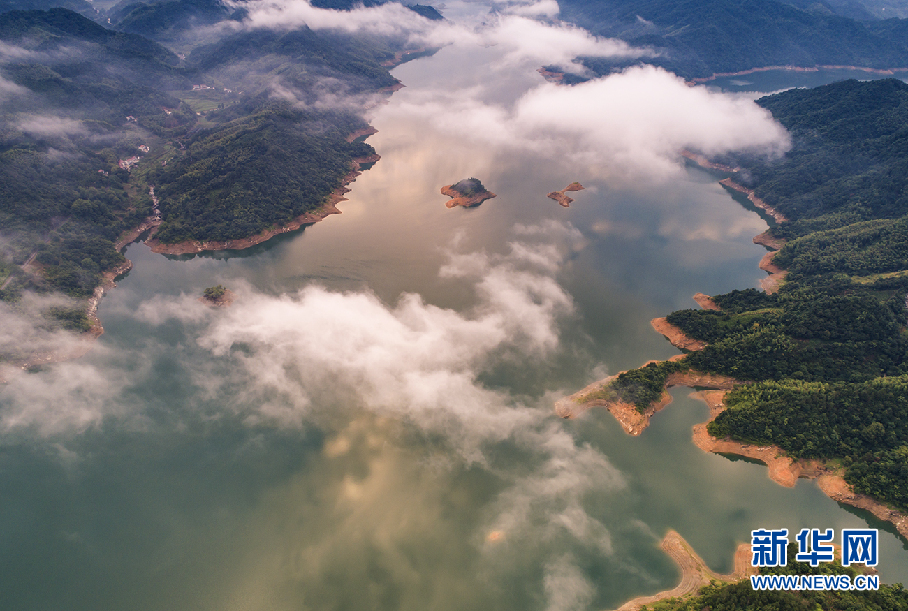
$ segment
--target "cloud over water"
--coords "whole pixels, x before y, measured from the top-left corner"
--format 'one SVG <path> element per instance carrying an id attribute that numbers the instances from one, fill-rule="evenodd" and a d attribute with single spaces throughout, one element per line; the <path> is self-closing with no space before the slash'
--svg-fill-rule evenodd
<path id="1" fill-rule="evenodd" d="M 375 553 L 395 584 L 415 586 L 433 577 L 401 550 L 410 545 L 436 544 L 418 553 L 432 556 L 445 546 L 457 546 L 470 560 L 452 582 L 437 586 L 464 592 L 475 571 L 508 574 L 515 557 L 530 556 L 545 576 L 527 588 L 551 600 L 550 609 L 565 608 L 566 596 L 559 583 L 593 593 L 592 579 L 564 549 L 602 556 L 611 554 L 611 537 L 605 525 L 587 510 L 584 500 L 591 491 L 622 489 L 624 480 L 602 452 L 576 441 L 552 414 L 550 397 L 528 398 L 482 383 L 482 375 L 502 360 L 538 365 L 561 351 L 560 324 L 573 315 L 573 303 L 556 278 L 565 259 L 583 242 L 578 232 L 568 224 L 551 222 L 517 229 L 512 242 L 499 253 L 451 251 L 439 272 L 443 281 L 462 283 L 473 294 L 473 305 L 461 311 L 442 308 L 409 293 L 390 305 L 368 291 L 337 292 L 312 284 L 292 294 L 272 295 L 239 286 L 237 302 L 226 310 L 208 308 L 189 295 L 176 299 L 152 298 L 135 309 L 134 320 L 154 334 L 178 324 L 194 346 L 165 348 L 151 337 L 140 350 L 150 361 L 137 369 L 137 354 L 112 347 L 99 358 L 53 366 L 44 372 L 14 376 L 0 391 L 0 420 L 6 435 L 27 436 L 63 447 L 81 435 L 125 428 L 141 433 L 146 415 L 132 388 L 146 385 L 165 360 L 191 378 L 191 393 L 166 406 L 178 430 L 220 420 L 259 432 L 279 431 L 283 435 L 319 430 L 325 438 L 318 468 L 299 473 L 278 493 L 264 497 L 252 520 L 263 540 L 248 540 L 248 554 L 264 554 L 260 562 L 275 569 L 266 576 L 256 569 L 233 585 L 250 595 L 263 583 L 293 582 L 335 597 L 330 575 L 342 568 L 367 579 L 369 568 L 351 560 Z M 445 507 L 465 472 L 486 481 L 481 494 L 470 484 L 460 493 L 474 495 L 479 506 L 468 509 L 476 520 L 455 530 Z M 297 515 L 306 525 L 273 542 L 273 512 Z M 285 505 L 297 497 L 300 506 Z"/>

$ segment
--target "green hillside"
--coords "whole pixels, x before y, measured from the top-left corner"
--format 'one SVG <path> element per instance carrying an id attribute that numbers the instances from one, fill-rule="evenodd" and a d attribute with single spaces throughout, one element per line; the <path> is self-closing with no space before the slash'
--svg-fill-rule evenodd
<path id="1" fill-rule="evenodd" d="M 346 142 L 347 135 L 367 125 L 354 110 L 308 107 L 308 102 L 362 95 L 364 100 L 396 82 L 378 62 L 393 56 L 392 50 L 336 34 L 324 34 L 305 29 L 273 33 L 254 31 L 234 34 L 199 48 L 185 62 L 161 45 L 136 34 L 111 30 L 65 8 L 46 11 L 12 11 L 0 14 L 0 43 L 22 50 L 0 66 L 0 76 L 10 92 L 0 115 L 0 263 L 3 279 L 0 298 L 16 302 L 24 291 L 60 291 L 80 299 L 92 294 L 103 272 L 124 261 L 114 244 L 121 234 L 153 214 L 149 186 L 155 185 L 163 220 L 158 237 L 165 241 L 227 239 L 249 236 L 321 205 L 351 167 L 352 159 L 375 153 L 367 144 Z M 65 326 L 84 330 L 86 319 L 62 312 L 47 314 Z M 178 21 L 166 7 L 157 13 L 164 32 Z M 349 107 L 364 103 L 358 98 Z"/>
<path id="2" fill-rule="evenodd" d="M 908 511 L 908 227 L 908 200 L 905 196 L 908 156 L 905 138 L 908 86 L 898 80 L 865 82 L 849 81 L 809 90 L 792 90 L 758 100 L 794 135 L 794 149 L 781 160 L 727 159 L 744 167 L 734 178 L 745 183 L 792 220 L 772 227 L 771 233 L 787 241 L 773 261 L 790 272 L 777 294 L 770 295 L 751 289 L 713 297 L 722 311 L 684 310 L 669 314 L 668 321 L 708 346 L 672 365 L 727 375 L 749 384 L 728 394 L 728 409 L 709 426 L 710 433 L 760 445 L 778 445 L 795 457 L 838 459 L 846 467 L 845 476 L 857 489 Z M 653 395 L 660 381 L 654 368 L 629 371 L 626 379 Z"/>
<path id="3" fill-rule="evenodd" d="M 686 78 L 707 77 L 715 73 L 737 72 L 756 67 L 790 65 L 804 66 L 825 65 L 851 65 L 880 68 L 908 67 L 908 38 L 902 21 L 861 21 L 828 11 L 811 10 L 818 5 L 814 3 L 806 10 L 775 0 L 618 0 L 607 2 L 596 0 L 560 0 L 560 18 L 576 23 L 600 36 L 618 37 L 634 45 L 653 48 L 659 52 L 659 57 L 647 61 L 664 67 Z M 622 64 L 599 58 L 588 58 L 582 63 L 601 74 L 620 68 Z"/>

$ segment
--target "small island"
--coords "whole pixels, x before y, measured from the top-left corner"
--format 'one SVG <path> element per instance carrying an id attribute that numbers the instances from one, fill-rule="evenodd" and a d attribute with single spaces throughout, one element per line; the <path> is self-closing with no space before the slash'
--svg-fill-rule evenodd
<path id="1" fill-rule="evenodd" d="M 583 185 L 575 181 L 560 191 L 550 192 L 547 197 L 556 201 L 563 207 L 568 207 L 574 200 L 565 194 L 567 192 L 584 190 Z"/>
<path id="2" fill-rule="evenodd" d="M 203 295 L 198 301 L 214 307 L 227 307 L 231 305 L 235 297 L 234 293 L 222 285 L 218 285 L 209 287 L 204 290 Z"/>
<path id="3" fill-rule="evenodd" d="M 489 191 L 483 186 L 480 180 L 474 177 L 461 180 L 454 184 L 445 186 L 441 188 L 441 193 L 451 198 L 453 198 L 445 204 L 449 209 L 458 206 L 471 207 L 476 206 L 489 199 L 496 197 L 496 194 Z"/>

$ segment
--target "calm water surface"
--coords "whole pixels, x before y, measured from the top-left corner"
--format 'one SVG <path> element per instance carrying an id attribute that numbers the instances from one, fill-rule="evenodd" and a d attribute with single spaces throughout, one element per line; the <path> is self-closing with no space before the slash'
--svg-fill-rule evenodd
<path id="1" fill-rule="evenodd" d="M 673 389 L 674 401 L 639 438 L 627 437 L 604 410 L 563 422 L 551 416 L 552 400 L 608 373 L 678 352 L 649 327 L 649 319 L 693 304 L 690 295 L 758 286 L 762 248 L 750 242 L 767 224 L 725 192 L 708 172 L 688 167 L 671 183 L 608 185 L 595 171 L 569 168 L 527 152 L 470 142 L 426 116 L 402 111 L 442 88 L 468 87 L 496 49 L 450 47 L 394 71 L 407 86 L 375 112 L 373 144 L 383 159 L 357 180 L 339 216 L 247 251 L 178 258 L 154 255 L 141 243 L 127 248 L 135 267 L 100 306 L 106 333 L 85 359 L 28 376 L 0 397 L 7 409 L 24 395 L 65 406 L 3 435 L 0 458 L 0 607 L 7 609 L 555 609 L 616 607 L 629 597 L 674 586 L 679 573 L 657 546 L 668 528 L 679 531 L 714 570 L 730 571 L 732 551 L 758 527 L 886 527 L 829 500 L 808 480 L 788 490 L 768 480 L 765 467 L 701 452 L 690 442 L 690 428 L 707 417 L 707 408 L 684 388 Z M 498 197 L 474 209 L 446 209 L 439 187 L 469 176 L 479 177 Z M 509 104 L 540 81 L 531 66 L 518 69 L 479 96 L 488 103 Z M 885 581 L 908 580 L 907 548 L 888 528 L 882 539 L 880 573 Z M 203 289 L 221 282 L 240 295 L 230 310 L 212 312 L 194 302 Z M 564 209 L 544 195 L 577 180 L 587 187 Z M 53 399 L 64 375 L 78 379 L 63 399 Z M 490 341 L 495 328 L 515 326 L 513 339 Z M 787 87 L 784 74 L 759 86 L 767 91 Z M 425 380 L 451 389 L 437 401 Z M 84 410 L 84 424 L 73 423 L 72 410 Z M 532 336 L 550 326 L 554 338 Z M 423 342 L 434 348 L 412 355 Z"/>

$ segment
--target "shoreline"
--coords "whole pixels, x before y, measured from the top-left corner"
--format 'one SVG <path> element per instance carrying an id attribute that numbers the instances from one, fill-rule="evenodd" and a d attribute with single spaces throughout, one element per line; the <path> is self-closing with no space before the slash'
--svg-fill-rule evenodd
<path id="1" fill-rule="evenodd" d="M 688 336 L 679 328 L 669 323 L 666 318 L 654 318 L 650 322 L 653 329 L 665 337 L 672 345 L 681 350 L 692 351 L 699 351 L 704 349 L 707 344 L 703 341 L 694 339 Z"/>
<path id="2" fill-rule="evenodd" d="M 680 154 L 684 157 L 695 163 L 699 166 L 708 169 L 716 170 L 724 172 L 735 173 L 739 172 L 740 168 L 728 166 L 723 164 L 718 164 L 710 161 L 706 156 L 695 153 L 687 149 L 682 149 Z"/>
<path id="3" fill-rule="evenodd" d="M 751 567 L 751 546 L 746 543 L 739 544 L 734 553 L 734 568 L 732 574 L 719 574 L 712 571 L 684 538 L 676 531 L 670 529 L 660 543 L 660 547 L 676 565 L 681 573 L 681 581 L 674 588 L 651 595 L 638 596 L 621 605 L 614 611 L 638 611 L 641 607 L 669 598 L 679 598 L 695 593 L 713 581 L 728 583 L 739 581 L 757 573 L 756 567 Z"/>
<path id="4" fill-rule="evenodd" d="M 346 187 L 362 173 L 361 166 L 367 163 L 374 163 L 381 159 L 377 153 L 366 157 L 352 160 L 353 168 L 341 180 L 340 186 L 330 193 L 326 202 L 319 208 L 314 211 L 305 213 L 287 222 L 272 229 L 267 229 L 253 236 L 222 241 L 206 241 L 192 240 L 170 244 L 165 244 L 151 237 L 145 241 L 154 253 L 175 255 L 192 254 L 209 251 L 234 250 L 246 249 L 264 242 L 275 236 L 297 230 L 306 225 L 312 225 L 334 214 L 342 214 L 335 205 L 346 200 L 345 194 L 351 190 Z"/>
<path id="5" fill-rule="evenodd" d="M 123 263 L 102 273 L 102 281 L 95 289 L 93 295 L 85 299 L 86 305 L 86 314 L 90 327 L 87 331 L 75 335 L 76 342 L 71 346 L 35 353 L 23 360 L 13 362 L 0 365 L 0 371 L 7 367 L 15 369 L 27 370 L 46 365 L 74 359 L 81 357 L 88 353 L 93 346 L 93 342 L 105 332 L 97 313 L 97 308 L 106 291 L 116 287 L 115 279 L 132 268 L 132 262 L 126 259 Z M 0 383 L 7 383 L 6 379 L 0 374 Z"/>
<path id="6" fill-rule="evenodd" d="M 787 217 L 770 205 L 755 195 L 755 191 L 735 182 L 730 176 L 718 181 L 720 185 L 737 192 L 744 194 L 754 206 L 764 211 L 777 224 L 787 222 Z M 682 149 L 681 155 L 704 169 L 716 170 L 731 173 L 739 172 L 740 168 L 728 166 L 711 162 L 706 156 L 695 153 L 687 149 Z M 777 250 L 784 244 L 784 240 L 770 236 L 767 231 L 755 237 L 754 242 Z"/>
<path id="7" fill-rule="evenodd" d="M 696 293 L 692 298 L 702 309 L 707 310 L 717 311 L 721 311 L 721 309 L 715 302 L 712 297 L 703 293 Z"/>
<path id="8" fill-rule="evenodd" d="M 760 279 L 760 287 L 768 294 L 774 294 L 778 291 L 781 284 L 788 273 L 788 271 L 776 266 L 772 261 L 777 251 L 772 251 L 767 253 L 763 257 L 759 263 L 759 268 L 769 274 L 768 277 Z"/>
<path id="9" fill-rule="evenodd" d="M 543 67 L 539 67 L 536 71 L 548 82 L 556 84 L 562 84 L 565 74 L 564 72 L 556 71 L 551 71 L 547 70 Z"/>
<path id="10" fill-rule="evenodd" d="M 881 69 L 857 66 L 833 65 L 818 65 L 811 67 L 803 67 L 788 65 L 782 66 L 770 66 L 754 68 L 738 72 L 724 73 L 714 73 L 708 77 L 699 77 L 691 79 L 686 82 L 694 84 L 700 84 L 713 81 L 720 78 L 740 76 L 776 70 L 781 70 L 795 72 L 818 72 L 821 70 L 853 70 L 882 75 L 893 75 L 898 72 L 908 72 L 908 68 L 891 68 Z"/>
<path id="11" fill-rule="evenodd" d="M 776 251 L 781 249 L 785 245 L 786 241 L 782 238 L 778 238 L 771 235 L 768 230 L 756 236 L 752 240 L 754 244 L 762 245 L 770 250 Z"/>
<path id="12" fill-rule="evenodd" d="M 351 190 L 347 187 L 363 172 L 362 165 L 379 161 L 381 156 L 376 153 L 367 157 L 353 159 L 351 171 L 342 178 L 339 186 L 330 193 L 325 204 L 315 211 L 301 215 L 282 225 L 247 238 L 216 242 L 189 241 L 172 244 L 164 244 L 154 239 L 154 234 L 162 222 L 157 212 L 158 202 L 151 189 L 156 215 L 148 217 L 137 226 L 124 232 L 113 245 L 119 253 L 145 233 L 150 232 L 144 242 L 157 254 L 192 254 L 207 251 L 244 249 L 262 243 L 275 236 L 297 230 L 304 225 L 310 225 L 320 221 L 332 214 L 342 214 L 335 204 L 347 199 L 343 196 Z M 92 347 L 94 341 L 105 332 L 97 311 L 100 303 L 107 291 L 117 286 L 115 279 L 133 268 L 132 260 L 126 259 L 122 263 L 101 273 L 101 281 L 91 296 L 85 299 L 87 317 L 90 327 L 87 331 L 76 334 L 77 346 L 32 354 L 23 360 L 0 365 L 0 371 L 6 367 L 25 370 L 48 364 L 66 361 L 84 356 Z M 347 138 L 351 141 L 363 136 L 378 133 L 373 126 L 352 132 Z M 0 383 L 6 383 L 5 377 L 0 375 Z"/>
<path id="13" fill-rule="evenodd" d="M 855 493 L 839 471 L 831 468 L 823 461 L 815 459 L 793 459 L 785 455 L 783 450 L 776 446 L 756 446 L 727 439 L 721 440 L 711 436 L 706 428 L 725 408 L 724 399 L 727 390 L 695 391 L 690 396 L 704 401 L 710 409 L 710 416 L 707 421 L 695 425 L 692 429 L 692 440 L 697 447 L 706 452 L 736 455 L 759 461 L 767 466 L 769 478 L 778 484 L 787 487 L 794 487 L 799 478 L 816 479 L 819 489 L 834 501 L 870 512 L 875 517 L 894 526 L 902 538 L 908 540 L 908 514 L 891 509 L 883 503 L 867 495 Z"/>
<path id="14" fill-rule="evenodd" d="M 727 390 L 742 382 L 728 376 L 690 370 L 686 372 L 674 372 L 667 376 L 660 398 L 641 412 L 634 405 L 621 401 L 602 399 L 583 401 L 585 397 L 602 390 L 626 370 L 591 383 L 582 389 L 555 402 L 554 411 L 560 417 L 566 419 L 574 418 L 593 407 L 605 407 L 629 435 L 638 436 L 649 426 L 651 417 L 672 403 L 672 396 L 666 391 L 675 386 L 697 386 L 722 390 Z M 677 348 L 688 351 L 702 350 L 707 344 L 689 337 L 679 328 L 667 322 L 666 318 L 656 318 L 651 320 L 651 326 Z M 697 293 L 692 297 L 703 309 L 720 310 L 712 298 L 702 293 Z M 671 357 L 666 361 L 675 361 L 685 358 L 683 353 Z M 641 366 L 660 361 L 651 360 Z"/>
<path id="15" fill-rule="evenodd" d="M 392 69 L 412 59 L 409 56 L 421 53 L 425 53 L 431 49 L 427 47 L 419 47 L 421 48 L 394 52 L 393 59 L 383 61 L 379 64 L 384 68 Z"/>
<path id="16" fill-rule="evenodd" d="M 554 411 L 562 419 L 572 419 L 594 407 L 603 407 L 608 410 L 626 433 L 631 436 L 639 436 L 649 425 L 652 417 L 670 404 L 673 399 L 667 390 L 676 386 L 703 387 L 726 391 L 743 382 L 730 377 L 693 370 L 685 372 L 676 372 L 668 375 L 659 399 L 651 404 L 642 412 L 637 409 L 635 405 L 621 401 L 604 399 L 582 400 L 587 396 L 602 390 L 625 371 L 594 382 L 573 394 L 555 402 Z M 674 361 L 682 359 L 685 355 L 676 355 L 667 360 Z M 657 361 L 649 361 L 646 365 Z"/>
<path id="17" fill-rule="evenodd" d="M 357 130 L 348 135 L 345 139 L 348 143 L 352 143 L 357 139 L 365 136 L 366 137 L 377 134 L 378 130 L 370 125 L 362 129 Z"/>
<path id="18" fill-rule="evenodd" d="M 726 178 L 719 181 L 720 184 L 732 190 L 745 194 L 748 198 L 757 208 L 761 209 L 769 215 L 773 219 L 775 223 L 782 223 L 788 221 L 787 217 L 756 196 L 754 190 L 745 187 L 737 183 L 730 178 Z"/>

